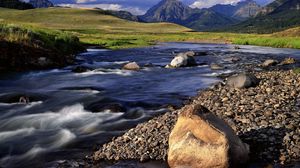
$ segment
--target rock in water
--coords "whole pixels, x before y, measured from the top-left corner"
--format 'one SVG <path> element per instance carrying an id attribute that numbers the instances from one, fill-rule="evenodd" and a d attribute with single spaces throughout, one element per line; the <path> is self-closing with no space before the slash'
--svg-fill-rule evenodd
<path id="1" fill-rule="evenodd" d="M 292 58 L 287 58 L 283 60 L 280 64 L 281 65 L 286 65 L 295 64 L 296 63 L 296 59 Z"/>
<path id="2" fill-rule="evenodd" d="M 212 63 L 210 66 L 211 69 L 214 70 L 223 70 L 224 68 L 224 67 L 218 64 Z"/>
<path id="3" fill-rule="evenodd" d="M 276 60 L 272 59 L 267 59 L 267 61 L 266 59 L 262 65 L 263 67 L 267 67 L 277 65 L 278 63 Z"/>
<path id="4" fill-rule="evenodd" d="M 243 73 L 236 75 L 234 75 L 232 76 L 227 79 L 227 85 L 234 88 L 240 88 L 238 89 L 245 88 L 254 87 L 258 85 L 259 83 L 259 79 L 257 79 L 254 75 L 250 74 Z"/>
<path id="5" fill-rule="evenodd" d="M 131 62 L 123 66 L 123 69 L 128 70 L 132 70 L 136 71 L 140 70 L 140 66 L 135 62 Z"/>
<path id="6" fill-rule="evenodd" d="M 210 168 L 214 167 L 225 168 L 234 165 L 238 165 L 247 161 L 249 152 L 249 148 L 247 144 L 245 144 L 238 138 L 233 130 L 222 120 L 218 118 L 201 105 L 189 105 L 184 108 L 177 121 L 169 137 L 168 165 L 172 168 L 181 168 L 185 167 L 196 168 Z"/>
<path id="7" fill-rule="evenodd" d="M 175 68 L 182 67 L 194 66 L 197 65 L 196 61 L 193 56 L 189 56 L 192 54 L 190 53 L 180 53 L 171 61 L 170 66 L 171 67 Z"/>
<path id="8" fill-rule="evenodd" d="M 91 71 L 91 68 L 84 66 L 79 66 L 75 67 L 73 70 L 72 68 L 72 72 L 77 73 L 82 73 L 86 72 Z"/>

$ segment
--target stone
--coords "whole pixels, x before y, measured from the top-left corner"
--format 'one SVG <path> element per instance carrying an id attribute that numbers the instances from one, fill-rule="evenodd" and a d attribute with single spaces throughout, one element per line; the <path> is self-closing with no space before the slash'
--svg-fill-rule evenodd
<path id="1" fill-rule="evenodd" d="M 171 62 L 169 66 L 174 68 L 185 67 L 193 66 L 197 65 L 196 60 L 195 61 L 194 57 L 186 55 L 185 53 L 179 53 Z"/>
<path id="2" fill-rule="evenodd" d="M 241 60 L 239 57 L 232 57 L 234 56 L 226 58 L 223 60 L 227 62 L 235 63 Z"/>
<path id="3" fill-rule="evenodd" d="M 132 62 L 128 63 L 125 65 L 123 67 L 124 70 L 128 70 L 137 71 L 141 69 L 139 65 L 135 62 Z"/>
<path id="4" fill-rule="evenodd" d="M 295 64 L 297 62 L 296 59 L 290 57 L 285 59 L 280 63 L 280 65 L 284 65 Z"/>
<path id="5" fill-rule="evenodd" d="M 267 67 L 277 65 L 278 63 L 279 62 L 273 59 L 268 59 L 264 61 L 262 65 L 263 67 Z"/>
<path id="6" fill-rule="evenodd" d="M 224 67 L 218 64 L 214 63 L 213 62 L 210 66 L 211 69 L 214 70 L 221 70 L 226 69 Z"/>
<path id="7" fill-rule="evenodd" d="M 82 73 L 86 72 L 91 71 L 91 68 L 84 66 L 79 66 L 75 67 L 73 70 L 72 68 L 72 72 L 77 73 Z"/>
<path id="8" fill-rule="evenodd" d="M 258 79 L 252 74 L 240 73 L 242 74 L 234 75 L 228 78 L 226 84 L 231 87 L 236 88 L 240 88 L 238 89 L 245 88 L 254 87 L 258 85 L 259 83 L 259 79 Z"/>
<path id="9" fill-rule="evenodd" d="M 168 163 L 171 168 L 190 167 L 199 167 L 203 168 L 214 167 L 227 167 L 244 163 L 248 160 L 249 149 L 248 145 L 243 143 L 236 135 L 230 126 L 226 124 L 226 122 L 220 119 L 210 112 L 207 109 L 200 105 L 187 105 L 181 112 L 173 130 L 172 131 L 169 137 Z"/>

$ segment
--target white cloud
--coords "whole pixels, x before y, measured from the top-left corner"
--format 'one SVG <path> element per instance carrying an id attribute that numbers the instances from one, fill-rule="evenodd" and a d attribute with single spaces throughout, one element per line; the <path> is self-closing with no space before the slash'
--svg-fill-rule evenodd
<path id="1" fill-rule="evenodd" d="M 208 0 L 210 1 L 204 0 L 197 0 L 191 5 L 190 6 L 190 7 L 195 8 L 207 8 L 212 6 L 216 4 L 234 4 L 240 1 L 241 0 Z"/>
<path id="2" fill-rule="evenodd" d="M 77 3 L 79 4 L 58 4 L 58 6 L 74 8 L 100 8 L 106 10 L 113 10 L 118 11 L 122 10 L 131 12 L 132 14 L 139 15 L 144 13 L 146 12 L 140 9 L 141 8 L 133 7 L 123 7 L 122 5 L 118 4 L 81 4 Z M 77 2 L 80 1 L 87 1 L 85 0 L 77 0 Z"/>
<path id="3" fill-rule="evenodd" d="M 97 0 L 76 0 L 76 3 L 86 3 L 97 2 Z"/>

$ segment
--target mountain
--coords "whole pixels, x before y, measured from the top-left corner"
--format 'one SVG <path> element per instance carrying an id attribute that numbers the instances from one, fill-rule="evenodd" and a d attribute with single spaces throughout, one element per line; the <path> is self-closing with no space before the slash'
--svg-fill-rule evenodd
<path id="1" fill-rule="evenodd" d="M 272 6 L 272 10 L 268 11 L 268 13 L 258 15 L 257 17 L 249 19 L 249 20 L 242 22 L 227 29 L 229 31 L 241 32 L 252 33 L 271 33 L 279 31 L 298 26 L 300 26 L 300 0 L 277 0 L 272 3 L 266 6 L 267 7 L 271 8 Z"/>
<path id="2" fill-rule="evenodd" d="M 176 0 L 163 0 L 159 2 L 159 3 L 148 10 L 145 15 L 141 16 L 140 17 L 141 20 L 148 22 L 168 22 L 177 23 L 179 24 L 183 22 L 183 20 L 187 19 L 191 14 L 195 13 L 199 10 L 193 9 L 185 5 L 181 2 Z"/>
<path id="3" fill-rule="evenodd" d="M 53 7 L 54 6 L 53 3 L 48 0 L 30 0 L 29 3 L 31 4 L 36 8 L 44 8 Z"/>
<path id="4" fill-rule="evenodd" d="M 191 8 L 188 6 L 177 0 L 163 0 L 159 2 L 159 3 L 148 10 L 145 15 L 139 16 L 139 20 L 146 22 L 169 22 L 178 24 L 200 31 L 206 31 L 212 28 L 221 27 L 225 25 L 230 25 L 236 23 L 236 20 L 220 14 L 215 12 L 210 9 L 205 9 Z"/>
<path id="5" fill-rule="evenodd" d="M 216 12 L 228 17 L 232 17 L 239 20 L 245 20 L 251 17 L 253 17 L 257 15 L 261 9 L 261 7 L 256 1 L 252 0 L 246 0 L 244 1 L 239 2 L 235 5 L 227 4 L 218 4 L 210 8 L 211 9 Z"/>
<path id="6" fill-rule="evenodd" d="M 183 25 L 187 27 L 191 28 L 195 30 L 203 31 L 207 31 L 212 30 L 236 23 L 236 20 L 231 19 L 233 18 L 225 17 L 209 9 L 203 9 L 191 15 L 185 20 L 184 19 Z"/>
<path id="7" fill-rule="evenodd" d="M 262 9 L 260 12 L 261 15 L 265 15 L 270 13 L 273 12 L 273 11 L 284 3 L 288 1 L 286 0 L 276 0 L 274 1 L 263 8 Z"/>
<path id="8" fill-rule="evenodd" d="M 32 9 L 33 7 L 32 5 L 18 0 L 0 0 L 0 7 L 6 8 L 17 9 L 23 10 L 26 9 Z"/>

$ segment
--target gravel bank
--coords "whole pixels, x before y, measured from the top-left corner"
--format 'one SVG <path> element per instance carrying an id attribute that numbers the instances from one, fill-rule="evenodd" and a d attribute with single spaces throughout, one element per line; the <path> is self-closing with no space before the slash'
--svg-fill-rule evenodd
<path id="1" fill-rule="evenodd" d="M 220 83 L 209 89 L 200 92 L 190 103 L 203 105 L 216 115 L 228 122 L 237 133 L 243 141 L 249 144 L 251 149 L 251 162 L 262 162 L 288 164 L 300 160 L 300 75 L 296 74 L 291 71 L 270 71 L 268 72 L 255 72 L 255 75 L 261 80 L 259 86 L 253 88 L 243 89 L 232 89 Z M 93 156 L 94 162 L 96 163 L 102 160 L 137 160 L 141 161 L 154 160 L 167 160 L 168 136 L 176 121 L 177 115 L 180 110 L 164 114 L 144 123 L 140 124 L 135 128 L 131 129 L 122 136 L 115 138 L 110 142 L 102 146 Z"/>

